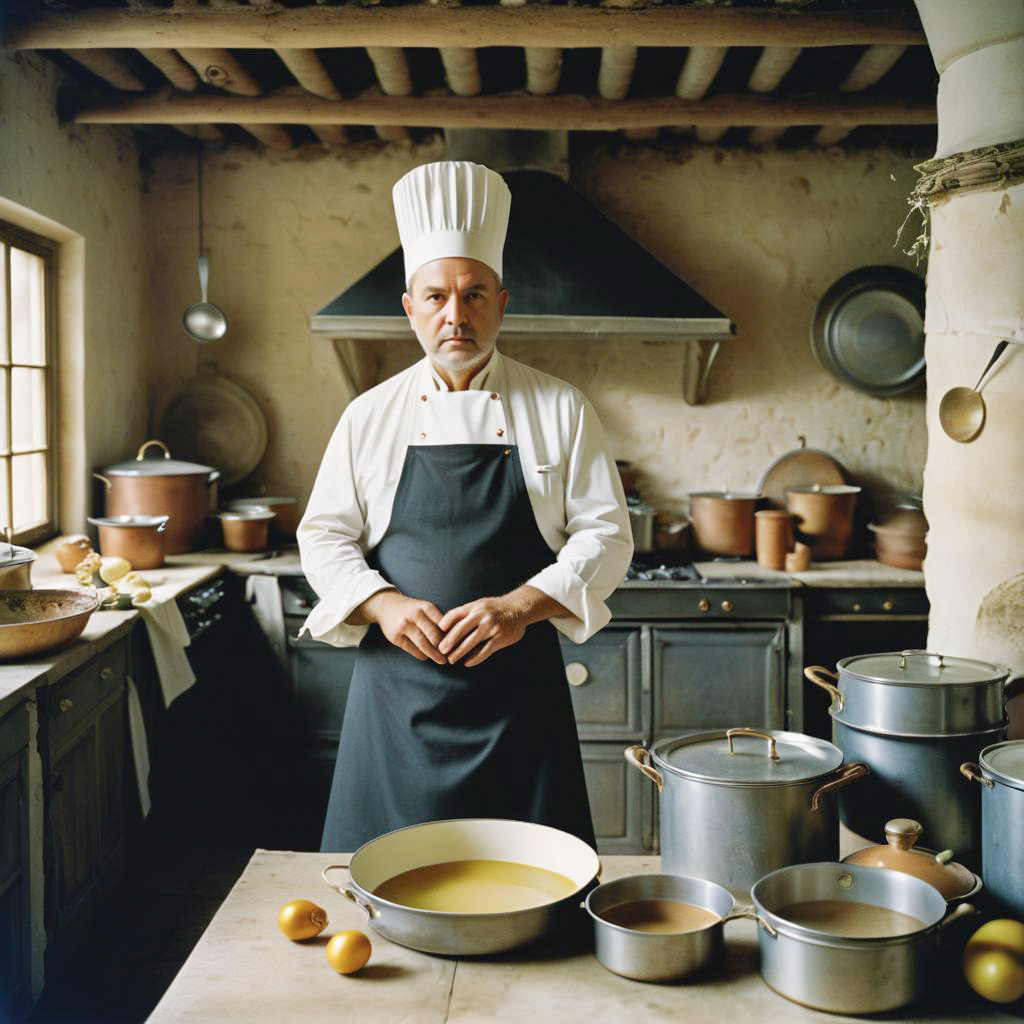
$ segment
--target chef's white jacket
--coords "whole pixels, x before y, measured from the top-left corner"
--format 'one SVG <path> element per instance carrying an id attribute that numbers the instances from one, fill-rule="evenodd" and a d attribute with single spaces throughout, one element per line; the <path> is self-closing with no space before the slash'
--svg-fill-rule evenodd
<path id="1" fill-rule="evenodd" d="M 524 582 L 547 594 L 571 613 L 551 620 L 560 631 L 577 643 L 585 640 L 610 621 L 606 600 L 623 579 L 634 549 L 622 486 L 609 446 L 593 408 L 579 391 L 558 379 L 495 352 L 465 392 L 450 392 L 426 358 L 354 399 L 344 411 L 328 445 L 297 535 L 303 571 L 320 600 L 307 618 L 301 631 L 335 646 L 357 645 L 367 628 L 343 622 L 369 596 L 392 585 L 366 562 L 365 556 L 385 535 L 408 446 L 480 443 L 517 445 L 530 503 L 540 532 L 552 552 L 552 563 Z"/>

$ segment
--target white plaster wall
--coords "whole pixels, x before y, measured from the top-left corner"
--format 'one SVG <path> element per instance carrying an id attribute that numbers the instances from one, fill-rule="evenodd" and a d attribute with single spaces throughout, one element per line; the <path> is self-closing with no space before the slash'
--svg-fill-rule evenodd
<path id="1" fill-rule="evenodd" d="M 925 442 L 923 394 L 881 401 L 844 387 L 817 366 L 808 345 L 808 325 L 818 298 L 837 277 L 872 262 L 913 266 L 892 244 L 914 179 L 911 157 L 890 152 L 801 151 L 754 154 L 704 148 L 667 155 L 644 149 L 594 157 L 572 170 L 574 183 L 620 225 L 736 321 L 739 334 L 726 343 L 712 373 L 709 404 L 691 408 L 681 401 L 683 347 L 635 342 L 509 343 L 506 352 L 577 384 L 594 401 L 618 455 L 641 465 L 645 494 L 663 508 L 682 509 L 691 489 L 753 484 L 769 463 L 805 435 L 808 445 L 832 450 L 856 477 L 881 488 L 920 491 Z M 313 149 L 282 155 L 232 150 L 209 155 L 204 173 L 212 299 L 224 307 L 231 325 L 226 339 L 205 347 L 200 355 L 252 391 L 268 415 L 271 440 L 263 463 L 243 489 L 263 482 L 270 492 L 308 494 L 324 445 L 343 407 L 345 393 L 331 342 L 308 334 L 306 318 L 387 255 L 398 242 L 389 193 L 395 180 L 411 166 L 443 155 L 438 148 L 368 147 L 330 156 Z M 150 289 L 157 361 L 149 384 L 155 403 L 194 371 L 198 353 L 179 326 L 180 310 L 196 298 L 193 158 L 163 156 L 148 183 L 146 209 L 155 255 Z M 396 372 L 418 356 L 414 341 L 383 346 L 384 372 Z"/>
<path id="2" fill-rule="evenodd" d="M 149 329 L 150 296 L 146 295 L 145 272 L 148 237 L 143 218 L 137 144 L 125 130 L 59 125 L 55 112 L 60 74 L 51 63 L 35 55 L 0 49 L 0 217 L 59 242 L 59 337 L 60 529 L 69 533 L 85 526 L 91 470 L 134 453 L 144 429 L 148 404 L 142 384 L 155 340 Z"/>

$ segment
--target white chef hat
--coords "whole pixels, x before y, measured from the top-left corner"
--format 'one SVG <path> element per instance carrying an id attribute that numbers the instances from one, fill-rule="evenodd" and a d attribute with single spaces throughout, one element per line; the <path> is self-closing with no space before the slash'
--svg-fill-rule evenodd
<path id="1" fill-rule="evenodd" d="M 393 187 L 393 199 L 404 257 L 406 281 L 425 263 L 444 257 L 464 257 L 482 261 L 501 278 L 502 272 L 502 253 L 508 222 L 511 196 L 509 188 L 498 173 L 483 165 L 464 161 L 439 161 L 418 166 L 401 178 Z"/>

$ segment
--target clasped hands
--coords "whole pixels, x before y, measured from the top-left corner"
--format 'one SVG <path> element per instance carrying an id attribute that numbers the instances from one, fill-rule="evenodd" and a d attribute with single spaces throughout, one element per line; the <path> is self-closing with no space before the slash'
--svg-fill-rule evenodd
<path id="1" fill-rule="evenodd" d="M 521 640 L 528 625 L 564 610 L 561 605 L 536 588 L 525 585 L 507 595 L 500 597 L 484 597 L 451 609 L 443 613 L 430 601 L 408 597 L 396 590 L 381 590 L 362 603 L 348 622 L 375 622 L 390 642 L 419 660 L 431 660 L 440 665 L 454 665 L 463 659 L 466 667 L 479 665 L 494 653 Z"/>

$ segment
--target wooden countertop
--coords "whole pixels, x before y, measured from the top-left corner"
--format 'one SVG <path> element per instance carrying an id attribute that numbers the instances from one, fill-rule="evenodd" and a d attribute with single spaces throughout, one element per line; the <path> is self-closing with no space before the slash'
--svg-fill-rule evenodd
<path id="1" fill-rule="evenodd" d="M 772 992 L 759 977 L 756 923 L 742 919 L 725 925 L 726 950 L 721 961 L 700 978 L 677 984 L 645 984 L 622 978 L 601 967 L 585 939 L 558 939 L 514 953 L 479 959 L 438 957 L 411 951 L 384 939 L 366 925 L 363 913 L 329 889 L 319 874 L 329 864 L 347 863 L 349 855 L 256 850 L 245 870 L 150 1017 L 149 1024 L 282 1024 L 322 1024 L 356 1020 L 362 1024 L 495 1024 L 505 1022 L 600 1024 L 604 1022 L 714 1024 L 800 1024 L 864 1020 L 805 1009 Z M 1010 1019 L 964 991 L 953 996 L 936 997 L 931 1005 L 883 1018 L 889 1022 L 943 1021 L 970 1024 Z M 323 936 L 305 943 L 291 943 L 277 930 L 276 915 L 281 904 L 299 897 L 312 899 L 326 909 L 331 921 Z M 328 967 L 323 950 L 328 936 L 349 927 L 368 933 L 374 948 L 369 965 L 356 975 L 339 976 Z M 660 869 L 658 857 L 605 856 L 602 880 Z"/>

